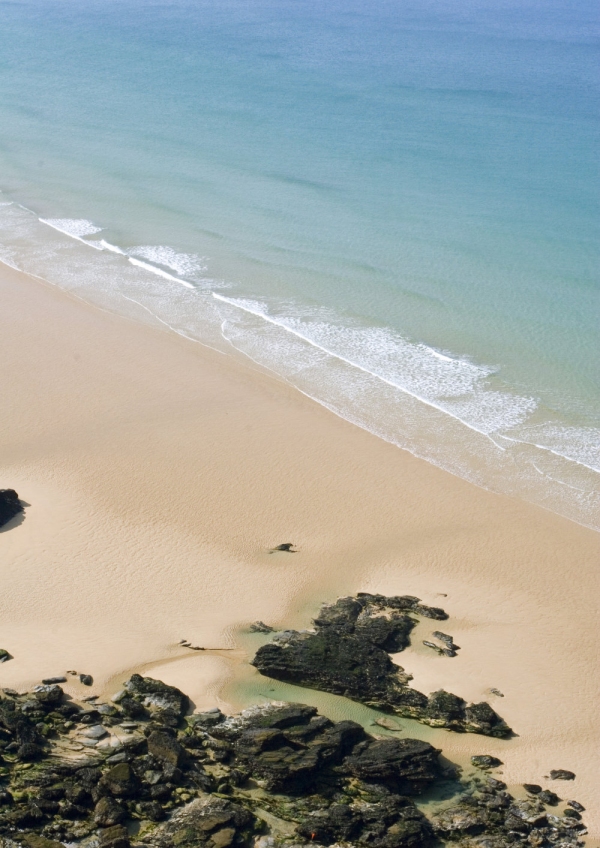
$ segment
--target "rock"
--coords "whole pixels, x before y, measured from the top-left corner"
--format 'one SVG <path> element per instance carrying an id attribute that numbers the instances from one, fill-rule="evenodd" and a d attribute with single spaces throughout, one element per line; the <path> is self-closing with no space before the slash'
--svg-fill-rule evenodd
<path id="1" fill-rule="evenodd" d="M 443 652 L 443 651 L 439 646 L 432 642 L 427 640 L 423 640 L 422 643 L 423 645 L 432 649 L 442 656 Z"/>
<path id="2" fill-rule="evenodd" d="M 118 824 L 124 820 L 126 816 L 126 812 L 122 806 L 113 798 L 109 796 L 105 796 L 99 800 L 94 809 L 93 818 L 96 825 L 103 827 L 109 827 Z"/>
<path id="3" fill-rule="evenodd" d="M 402 794 L 419 794 L 440 776 L 438 757 L 440 752 L 428 743 L 412 739 L 385 738 L 377 740 L 366 740 L 358 744 L 353 751 L 344 761 L 344 769 L 360 779 L 387 785 L 395 792 Z"/>
<path id="4" fill-rule="evenodd" d="M 472 765 L 480 769 L 487 769 L 496 768 L 502 765 L 502 761 L 494 756 L 486 755 L 475 755 L 470 757 Z"/>
<path id="5" fill-rule="evenodd" d="M 345 804 L 333 804 L 327 808 L 314 811 L 304 818 L 297 828 L 297 834 L 314 844 L 315 841 L 323 845 L 339 844 L 362 845 L 373 844 L 387 848 L 422 848 L 430 843 L 431 829 L 427 820 L 408 799 L 390 799 L 383 802 L 363 806 L 357 809 Z"/>
<path id="6" fill-rule="evenodd" d="M 390 731 L 397 732 L 401 731 L 403 728 L 398 722 L 390 718 L 385 717 L 377 719 L 373 724 L 376 726 L 379 726 Z"/>
<path id="7" fill-rule="evenodd" d="M 523 784 L 523 788 L 530 794 L 537 795 L 542 792 L 542 786 L 535 784 Z"/>
<path id="8" fill-rule="evenodd" d="M 92 686 L 93 684 L 93 678 L 91 675 L 87 674 L 79 674 L 79 679 L 82 684 L 88 686 Z"/>
<path id="9" fill-rule="evenodd" d="M 117 797 L 135 797 L 139 788 L 139 781 L 128 763 L 123 762 L 112 767 L 107 773 L 103 775 L 98 784 L 101 790 Z"/>
<path id="10" fill-rule="evenodd" d="M 17 515 L 23 511 L 23 506 L 19 500 L 17 492 L 11 489 L 0 489 L 0 527 L 4 525 Z"/>
<path id="11" fill-rule="evenodd" d="M 271 552 L 277 551 L 282 552 L 296 552 L 291 549 L 294 547 L 293 543 L 283 543 L 273 548 Z"/>
<path id="12" fill-rule="evenodd" d="M 64 693 L 62 688 L 58 685 L 54 684 L 33 687 L 33 694 L 35 699 L 45 705 L 53 706 L 61 703 Z"/>
<path id="13" fill-rule="evenodd" d="M 58 684 L 62 683 L 67 682 L 66 676 L 57 676 L 55 677 L 46 678 L 42 680 L 42 684 L 47 685 Z"/>
<path id="14" fill-rule="evenodd" d="M 167 822 L 159 825 L 147 841 L 157 848 L 195 848 L 206 845 L 212 848 L 226 848 L 230 845 L 250 845 L 250 838 L 256 827 L 254 816 L 242 806 L 223 799 L 209 797 L 193 801 L 174 813 Z"/>
<path id="15" fill-rule="evenodd" d="M 99 834 L 99 848 L 129 848 L 130 842 L 127 829 L 121 825 L 118 824 L 102 829 Z"/>
<path id="16" fill-rule="evenodd" d="M 164 722 L 170 719 L 176 723 L 182 718 L 189 706 L 189 700 L 187 696 L 175 687 L 170 686 L 160 681 L 134 674 L 125 685 L 129 697 L 157 716 Z M 120 703 L 123 708 L 125 699 L 123 698 Z"/>
<path id="17" fill-rule="evenodd" d="M 261 621 L 257 621 L 252 623 L 249 628 L 250 632 L 267 633 L 274 632 L 274 628 L 273 628 Z"/>
<path id="18" fill-rule="evenodd" d="M 440 631 L 434 631 L 432 634 L 433 637 L 441 641 L 446 644 L 448 648 L 454 648 L 453 637 L 446 634 Z"/>
<path id="19" fill-rule="evenodd" d="M 544 790 L 537 795 L 538 800 L 543 803 L 550 806 L 556 806 L 560 800 L 559 796 L 555 793 L 549 790 Z"/>
<path id="20" fill-rule="evenodd" d="M 18 747 L 16 755 L 19 760 L 27 762 L 39 759 L 43 753 L 41 746 L 31 742 L 26 742 Z"/>
<path id="21" fill-rule="evenodd" d="M 176 739 L 164 732 L 154 731 L 148 737 L 147 742 L 149 755 L 150 754 L 163 762 L 167 762 L 177 767 L 182 764 L 185 754 L 183 747 Z"/>
<path id="22" fill-rule="evenodd" d="M 494 687 L 493 687 L 489 689 L 490 693 L 498 697 L 504 697 L 503 693 L 501 691 Z"/>
<path id="23" fill-rule="evenodd" d="M 585 811 L 585 807 L 581 804 L 578 802 L 574 800 L 570 800 L 566 802 L 568 806 L 579 812 L 583 812 Z"/>
<path id="24" fill-rule="evenodd" d="M 0 663 L 3 663 L 11 659 L 12 657 L 7 650 L 3 649 L 0 648 Z"/>
<path id="25" fill-rule="evenodd" d="M 445 618 L 445 611 L 423 606 L 418 599 L 411 596 L 388 597 L 361 593 L 355 598 L 341 598 L 334 604 L 324 606 L 314 621 L 315 631 L 286 631 L 277 634 L 271 642 L 258 648 L 252 664 L 265 676 L 347 697 L 383 711 L 417 719 L 433 726 L 499 737 L 510 736 L 511 730 L 487 703 L 467 705 L 461 698 L 442 691 L 435 693 L 429 698 L 408 686 L 410 676 L 391 660 L 390 654 L 403 650 L 409 644 L 411 631 L 416 623 L 404 610 Z"/>
<path id="26" fill-rule="evenodd" d="M 555 780 L 571 780 L 575 779 L 576 775 L 571 771 L 563 769 L 559 769 L 555 770 L 550 770 L 550 779 Z"/>
<path id="27" fill-rule="evenodd" d="M 108 732 L 102 725 L 93 725 L 88 729 L 83 732 L 83 736 L 94 740 L 98 740 L 106 736 Z"/>

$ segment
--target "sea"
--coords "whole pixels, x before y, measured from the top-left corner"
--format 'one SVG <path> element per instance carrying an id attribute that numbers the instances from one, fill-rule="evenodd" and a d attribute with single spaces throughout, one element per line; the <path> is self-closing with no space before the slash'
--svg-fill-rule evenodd
<path id="1" fill-rule="evenodd" d="M 367 431 L 483 488 L 529 501 L 582 524 L 600 529 L 600 359 L 598 43 L 600 8 L 594 0 L 74 0 L 0 0 L 0 260 L 110 311 L 148 322 L 264 368 L 339 416 Z"/>

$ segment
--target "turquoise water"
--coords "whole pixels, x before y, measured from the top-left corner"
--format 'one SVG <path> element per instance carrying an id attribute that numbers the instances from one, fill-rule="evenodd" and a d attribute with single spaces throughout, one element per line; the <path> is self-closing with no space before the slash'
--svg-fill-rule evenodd
<path id="1" fill-rule="evenodd" d="M 478 0 L 382 2 L 295 0 L 85 0 L 0 0 L 0 259 L 103 306 L 165 326 L 231 354 L 240 353 L 276 373 L 341 416 L 480 486 L 525 498 L 588 525 L 600 526 L 600 445 L 597 56 L 598 14 L 595 2 Z"/>

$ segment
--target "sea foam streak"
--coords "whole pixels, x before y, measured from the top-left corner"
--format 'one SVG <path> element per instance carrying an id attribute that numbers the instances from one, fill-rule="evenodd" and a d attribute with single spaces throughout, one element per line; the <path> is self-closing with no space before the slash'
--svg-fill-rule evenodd
<path id="1" fill-rule="evenodd" d="M 130 256 L 128 258 L 129 262 L 136 266 L 144 269 L 156 275 L 178 283 L 188 288 L 192 289 L 196 288 L 192 284 L 184 280 L 174 276 L 151 264 Z"/>
<path id="2" fill-rule="evenodd" d="M 521 497 L 596 528 L 600 511 L 600 478 L 591 468 L 598 467 L 598 429 L 571 425 L 532 399 L 508 390 L 496 370 L 407 339 L 389 327 L 364 325 L 329 310 L 295 302 L 267 302 L 243 296 L 225 296 L 237 287 L 199 277 L 205 266 L 201 258 L 162 246 L 124 248 L 101 239 L 87 240 L 100 230 L 91 221 L 75 219 L 38 219 L 36 214 L 17 203 L 0 207 L 0 261 L 57 285 L 104 308 L 164 327 L 226 353 L 235 350 L 272 371 L 339 416 L 440 467 L 487 488 Z M 195 279 L 195 285 L 157 266 L 152 261 Z"/>
<path id="3" fill-rule="evenodd" d="M 169 246 L 161 246 L 146 245 L 132 248 L 127 252 L 131 256 L 136 256 L 149 261 L 169 268 L 182 276 L 193 276 L 206 271 L 206 264 L 205 259 L 193 254 L 183 253 L 179 253 Z"/>
<path id="4" fill-rule="evenodd" d="M 274 317 L 261 302 L 231 298 L 218 293 L 212 293 L 214 298 L 271 323 L 331 356 L 459 420 L 466 426 L 484 435 L 521 423 L 536 407 L 535 400 L 484 388 L 485 379 L 494 373 L 494 369 L 476 365 L 466 360 L 451 358 L 423 344 L 409 342 L 387 328 L 350 326 L 313 317 L 302 319 L 288 315 Z"/>
<path id="5" fill-rule="evenodd" d="M 84 239 L 84 236 L 91 235 L 100 232 L 102 228 L 96 226 L 90 221 L 86 219 L 47 219 L 39 218 L 39 221 L 68 236 L 97 249 L 101 249 L 95 244 Z"/>

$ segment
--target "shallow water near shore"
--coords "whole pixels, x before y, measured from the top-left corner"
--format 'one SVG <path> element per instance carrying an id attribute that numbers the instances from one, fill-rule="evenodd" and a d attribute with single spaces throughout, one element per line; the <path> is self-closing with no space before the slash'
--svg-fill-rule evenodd
<path id="1" fill-rule="evenodd" d="M 598 28 L 595 4 L 554 1 L 542 10 L 534 3 L 378 4 L 367 9 L 355 0 L 337 0 L 334 4 L 255 2 L 90 2 L 22 0 L 0 6 L 0 124 L 0 259 L 104 307 L 163 326 L 230 354 L 245 356 L 357 425 L 483 487 L 524 498 L 596 528 L 600 511 L 600 388 L 597 377 L 598 278 L 593 49 Z"/>

